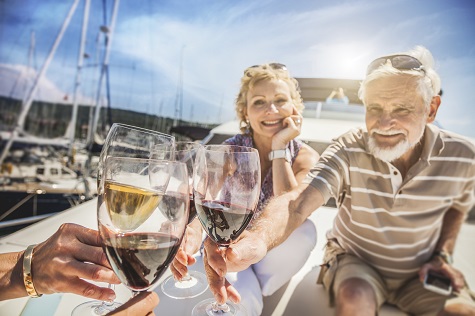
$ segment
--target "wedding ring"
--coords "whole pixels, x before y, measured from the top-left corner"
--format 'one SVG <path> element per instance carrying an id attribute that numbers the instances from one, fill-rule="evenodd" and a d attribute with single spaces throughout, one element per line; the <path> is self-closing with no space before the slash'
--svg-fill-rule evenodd
<path id="1" fill-rule="evenodd" d="M 295 124 L 299 125 L 301 123 L 301 119 L 299 118 L 298 117 L 295 121 Z"/>

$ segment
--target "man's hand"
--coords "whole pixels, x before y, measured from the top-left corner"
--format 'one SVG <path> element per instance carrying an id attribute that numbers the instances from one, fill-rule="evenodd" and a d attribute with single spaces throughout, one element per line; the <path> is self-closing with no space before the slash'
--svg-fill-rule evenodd
<path id="1" fill-rule="evenodd" d="M 458 270 L 452 266 L 443 261 L 441 258 L 436 256 L 432 260 L 427 263 L 423 265 L 419 272 L 419 279 L 423 282 L 428 271 L 431 270 L 442 274 L 451 279 L 451 284 L 454 292 L 460 292 L 465 286 L 465 280 L 463 274 Z"/>
<path id="2" fill-rule="evenodd" d="M 153 311 L 156 306 L 158 305 L 159 301 L 158 295 L 154 292 L 150 292 L 144 291 L 135 296 L 127 302 L 122 305 L 115 310 L 107 314 L 108 315 L 123 316 L 144 315 L 148 316 L 155 315 Z"/>
<path id="3" fill-rule="evenodd" d="M 259 262 L 268 252 L 263 240 L 253 233 L 248 231 L 244 231 L 239 238 L 224 251 L 223 251 L 213 242 L 208 237 L 205 241 L 205 245 L 203 259 L 205 269 L 211 291 L 219 303 L 223 303 L 228 299 L 234 302 L 239 302 L 240 298 L 239 294 L 235 288 L 231 286 L 225 278 L 226 272 L 238 272 L 246 269 L 252 264 Z"/>

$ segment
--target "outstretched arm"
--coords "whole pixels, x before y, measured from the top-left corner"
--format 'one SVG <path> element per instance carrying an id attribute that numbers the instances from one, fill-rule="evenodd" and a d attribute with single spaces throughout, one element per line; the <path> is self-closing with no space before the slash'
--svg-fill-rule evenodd
<path id="1" fill-rule="evenodd" d="M 228 271 L 242 271 L 251 265 L 260 261 L 270 249 L 282 243 L 295 229 L 301 225 L 310 214 L 324 203 L 323 195 L 311 185 L 303 184 L 296 189 L 273 199 L 264 210 L 261 216 L 254 222 L 253 227 L 250 231 L 245 231 L 224 253 L 220 251 L 216 244 L 207 240 L 205 243 L 205 251 L 204 258 L 205 268 L 210 286 L 210 289 L 219 303 L 224 303 L 228 298 L 235 302 L 240 300 L 239 294 L 232 286 L 228 284 L 224 277 Z"/>

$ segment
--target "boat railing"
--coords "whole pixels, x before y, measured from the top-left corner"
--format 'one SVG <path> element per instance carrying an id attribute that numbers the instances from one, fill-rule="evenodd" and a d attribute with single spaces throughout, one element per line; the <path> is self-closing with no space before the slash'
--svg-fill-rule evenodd
<path id="1" fill-rule="evenodd" d="M 43 194 L 46 192 L 44 191 L 39 189 L 34 191 L 29 194 L 24 198 L 5 212 L 0 216 L 0 221 L 1 221 L 9 215 L 15 211 L 32 198 L 36 197 L 39 194 Z M 33 212 L 36 213 L 36 203 L 33 204 L 34 209 Z"/>
<path id="2" fill-rule="evenodd" d="M 19 219 L 10 220 L 2 222 L 0 222 L 0 230 L 6 228 L 30 224 L 37 222 L 50 216 L 54 215 L 54 213 L 50 213 L 52 214 L 45 214 L 27 217 Z"/>

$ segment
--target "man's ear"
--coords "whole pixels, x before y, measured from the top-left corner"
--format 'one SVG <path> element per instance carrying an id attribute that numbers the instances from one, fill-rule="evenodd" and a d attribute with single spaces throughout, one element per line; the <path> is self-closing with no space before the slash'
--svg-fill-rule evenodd
<path id="1" fill-rule="evenodd" d="M 435 120 L 438 109 L 441 103 L 441 99 L 439 95 L 432 97 L 431 103 L 430 104 L 429 113 L 427 121 L 427 123 L 431 123 Z"/>

